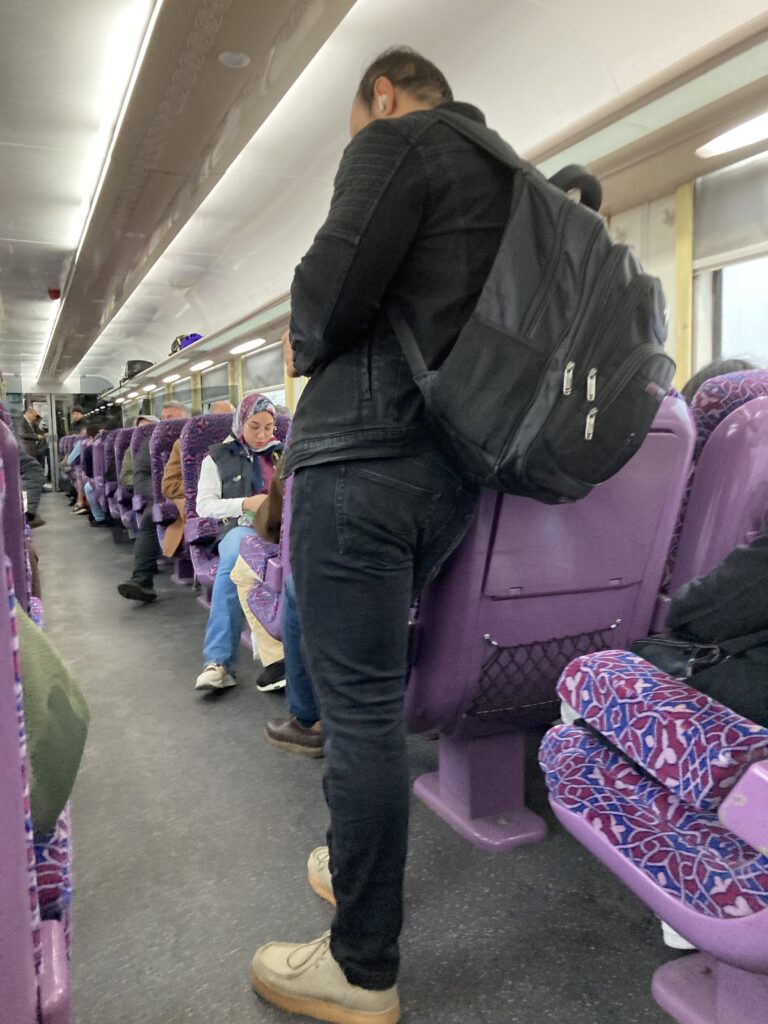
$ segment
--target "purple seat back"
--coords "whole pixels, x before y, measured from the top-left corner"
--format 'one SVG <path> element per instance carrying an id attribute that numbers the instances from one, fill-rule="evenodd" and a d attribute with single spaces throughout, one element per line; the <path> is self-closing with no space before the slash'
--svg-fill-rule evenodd
<path id="1" fill-rule="evenodd" d="M 115 429 L 108 432 L 105 437 L 104 444 L 104 484 L 105 496 L 107 497 L 115 491 L 117 486 L 116 475 L 115 446 L 119 430 Z"/>
<path id="2" fill-rule="evenodd" d="M 129 449 L 133 432 L 135 428 L 131 427 L 117 429 L 114 448 L 115 456 L 115 471 L 118 482 L 117 491 L 121 501 L 123 497 L 120 493 L 122 486 L 119 482 L 125 455 Z"/>
<path id="3" fill-rule="evenodd" d="M 186 516 L 187 522 L 198 517 L 196 506 L 197 487 L 200 474 L 200 467 L 211 445 L 221 442 L 231 433 L 232 414 L 206 414 L 187 421 L 181 433 L 181 454 Z"/>
<path id="4" fill-rule="evenodd" d="M 114 499 L 110 498 L 110 513 L 114 519 L 119 519 L 126 529 L 132 529 L 134 525 L 133 513 L 131 506 L 133 494 L 132 486 L 125 487 L 119 482 L 125 456 L 130 447 L 135 427 L 119 428 L 115 444 L 115 464 L 117 483 Z"/>
<path id="5" fill-rule="evenodd" d="M 0 452 L 5 468 L 5 489 L 3 523 L 4 543 L 5 552 L 10 560 L 17 599 L 25 611 L 29 606 L 26 553 L 24 534 L 25 521 L 23 511 L 22 486 L 19 465 L 19 451 L 15 437 L 4 422 L 0 422 Z M 0 563 L 0 572 L 5 571 Z"/>
<path id="6" fill-rule="evenodd" d="M 518 728 L 534 719 L 552 720 L 556 706 L 555 684 L 562 669 L 576 654 L 622 646 L 648 633 L 671 536 L 686 480 L 694 443 L 693 422 L 682 399 L 666 398 L 641 449 L 616 476 L 595 488 L 587 498 L 571 505 L 549 506 L 528 499 L 484 492 L 469 532 L 438 578 L 421 596 L 418 627 L 418 656 L 411 671 L 406 698 L 408 723 L 415 732 L 436 728 L 454 737 Z"/>
<path id="7" fill-rule="evenodd" d="M 94 493 L 97 501 L 101 506 L 105 497 L 104 474 L 104 448 L 105 434 L 99 434 L 93 441 L 92 449 L 93 467 L 93 483 Z"/>
<path id="8" fill-rule="evenodd" d="M 152 473 L 153 504 L 158 505 L 164 501 L 162 493 L 162 478 L 175 441 L 180 438 L 182 432 L 189 420 L 185 418 L 163 421 L 157 424 L 150 442 L 150 454 Z"/>
<path id="9" fill-rule="evenodd" d="M 31 821 L 29 815 L 29 795 L 17 639 L 13 617 L 9 613 L 12 599 L 9 585 L 3 528 L 0 532 L 0 779 L 0 820 L 4 824 L 0 830 L 0 948 L 3 964 L 0 974 L 0 1004 L 4 1018 L 17 1024 L 37 1024 L 38 988 L 35 973 L 35 953 L 39 954 L 40 926 L 35 880 Z M 4 464 L 0 456 L 0 514 L 5 528 L 4 506 L 6 495 Z"/>

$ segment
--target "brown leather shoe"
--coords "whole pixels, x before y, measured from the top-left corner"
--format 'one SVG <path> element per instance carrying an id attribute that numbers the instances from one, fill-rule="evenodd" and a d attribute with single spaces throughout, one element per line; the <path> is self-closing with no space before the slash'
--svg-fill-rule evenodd
<path id="1" fill-rule="evenodd" d="M 266 725 L 265 730 L 268 741 L 273 745 L 284 750 L 310 757 L 322 757 L 324 753 L 322 731 L 302 726 L 294 716 L 287 719 L 276 719 L 269 721 Z"/>

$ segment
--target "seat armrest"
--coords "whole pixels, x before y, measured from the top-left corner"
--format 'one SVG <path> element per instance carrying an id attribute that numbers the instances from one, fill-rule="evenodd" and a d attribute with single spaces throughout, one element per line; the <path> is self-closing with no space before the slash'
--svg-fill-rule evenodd
<path id="1" fill-rule="evenodd" d="M 768 856 L 768 761 L 761 761 L 750 766 L 738 780 L 720 806 L 718 816 L 723 825 L 740 837 L 764 855 Z"/>
<path id="2" fill-rule="evenodd" d="M 706 695 L 667 675 L 638 656 L 625 651 L 610 651 L 578 658 L 567 667 L 558 683 L 558 694 L 588 725 L 684 801 L 702 810 L 715 811 L 749 765 L 768 756 L 768 730 L 742 717 Z"/>
<path id="3" fill-rule="evenodd" d="M 184 534 L 185 541 L 189 544 L 200 544 L 216 537 L 219 530 L 219 526 L 218 519 L 195 517 L 185 523 Z"/>
<path id="4" fill-rule="evenodd" d="M 178 517 L 178 510 L 176 506 L 172 501 L 163 500 L 153 504 L 152 517 L 155 524 L 166 525 L 176 521 Z"/>

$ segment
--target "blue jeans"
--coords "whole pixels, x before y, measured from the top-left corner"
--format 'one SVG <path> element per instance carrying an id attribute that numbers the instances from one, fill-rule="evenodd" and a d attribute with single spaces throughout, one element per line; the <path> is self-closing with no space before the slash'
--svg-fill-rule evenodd
<path id="1" fill-rule="evenodd" d="M 289 713 L 297 719 L 302 726 L 309 727 L 315 724 L 320 718 L 312 683 L 306 668 L 301 648 L 301 632 L 296 601 L 293 577 L 289 576 L 285 583 L 282 607 L 283 644 L 286 669 L 286 702 Z"/>
<path id="2" fill-rule="evenodd" d="M 205 635 L 203 652 L 205 664 L 222 664 L 231 672 L 236 664 L 244 618 L 236 586 L 229 576 L 239 556 L 241 541 L 254 534 L 250 527 L 236 527 L 224 536 L 218 546 L 219 563 L 212 592 L 211 607 Z"/>
<path id="3" fill-rule="evenodd" d="M 103 522 L 106 518 L 106 514 L 98 503 L 92 484 L 86 480 L 84 487 L 84 493 L 94 519 L 97 522 Z"/>

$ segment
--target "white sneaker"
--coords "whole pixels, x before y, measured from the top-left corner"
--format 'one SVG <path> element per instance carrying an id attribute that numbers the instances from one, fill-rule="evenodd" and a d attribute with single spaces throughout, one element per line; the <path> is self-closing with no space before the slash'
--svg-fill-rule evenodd
<path id="1" fill-rule="evenodd" d="M 322 846 L 313 850 L 309 857 L 307 866 L 309 886 L 323 899 L 335 907 L 336 902 L 333 890 L 333 884 L 329 862 L 329 850 L 327 846 Z"/>
<path id="2" fill-rule="evenodd" d="M 195 686 L 196 690 L 214 689 L 223 689 L 235 686 L 236 682 L 235 678 L 229 673 L 225 666 L 218 664 L 207 664 L 197 678 Z"/>

